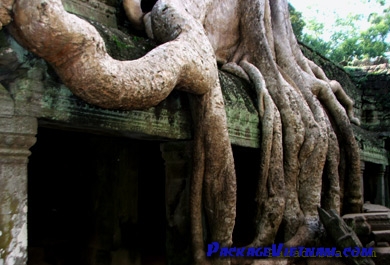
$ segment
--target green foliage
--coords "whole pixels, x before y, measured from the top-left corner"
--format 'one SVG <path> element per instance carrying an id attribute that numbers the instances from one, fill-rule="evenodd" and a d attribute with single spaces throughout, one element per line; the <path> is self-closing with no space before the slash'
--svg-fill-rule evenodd
<path id="1" fill-rule="evenodd" d="M 324 55 L 330 54 L 329 53 L 331 49 L 331 45 L 330 42 L 327 42 L 323 40 L 322 39 L 308 34 L 304 34 L 302 38 L 299 40 L 303 43 L 307 45 L 316 51 Z"/>
<path id="2" fill-rule="evenodd" d="M 386 0 L 375 0 L 375 2 L 376 2 L 383 6 L 386 4 Z M 371 2 L 371 0 L 368 0 L 368 2 Z"/>
<path id="3" fill-rule="evenodd" d="M 302 17 L 302 13 L 297 11 L 296 10 L 289 2 L 288 7 L 290 15 L 290 19 L 292 24 L 293 30 L 298 39 L 299 38 L 302 36 L 303 28 L 304 28 L 306 24 Z"/>
<path id="4" fill-rule="evenodd" d="M 376 13 L 371 14 L 369 18 L 370 26 L 367 30 L 361 32 L 362 44 L 364 53 L 371 57 L 372 57 L 384 54 L 387 51 L 389 51 L 390 45 L 386 40 L 386 38 L 389 34 L 390 30 L 390 7 L 385 9 L 383 15 L 380 15 Z"/>
<path id="5" fill-rule="evenodd" d="M 388 38 L 390 31 L 390 7 L 385 8 L 381 14 L 375 13 L 370 14 L 367 21 L 369 25 L 367 29 L 363 30 L 359 28 L 360 22 L 365 18 L 360 14 L 349 15 L 345 18 L 337 18 L 333 26 L 333 30 L 328 41 L 323 40 L 321 36 L 324 30 L 324 25 L 314 20 L 304 21 L 298 21 L 303 19 L 301 13 L 297 11 L 292 7 L 290 10 L 292 17 L 291 22 L 297 39 L 316 50 L 335 62 L 345 61 L 349 62 L 354 59 L 373 58 L 379 56 L 384 56 L 390 49 L 390 45 Z M 386 4 L 386 0 L 374 0 L 383 6 Z M 296 15 L 297 13 L 301 16 Z"/>

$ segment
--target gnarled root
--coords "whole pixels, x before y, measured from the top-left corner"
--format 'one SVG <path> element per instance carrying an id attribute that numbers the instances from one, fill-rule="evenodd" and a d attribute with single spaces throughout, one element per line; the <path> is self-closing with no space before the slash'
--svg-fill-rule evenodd
<path id="1" fill-rule="evenodd" d="M 313 244 L 319 230 L 319 222 L 317 207 L 321 203 L 322 177 L 327 178 L 326 207 L 336 207 L 339 212 L 342 205 L 346 211 L 353 209 L 358 211 L 361 204 L 361 193 L 355 191 L 356 187 L 346 190 L 345 201 L 343 205 L 339 194 L 343 177 L 339 175 L 340 150 L 344 150 L 348 164 L 347 177 L 357 186 L 359 157 L 358 150 L 349 121 L 358 123 L 352 112 L 352 103 L 339 84 L 326 78 L 325 74 L 304 57 L 293 35 L 291 28 L 286 27 L 287 9 L 287 1 L 265 1 L 251 0 L 241 6 L 243 15 L 242 22 L 244 35 L 251 36 L 241 42 L 231 62 L 222 68 L 241 76 L 245 77 L 235 64 L 238 63 L 254 84 L 258 96 L 259 112 L 262 124 L 262 138 L 261 143 L 262 151 L 261 170 L 257 199 L 259 203 L 258 228 L 253 245 L 261 245 L 268 244 L 274 240 L 279 224 L 283 227 L 286 244 L 292 246 Z M 281 159 L 283 163 L 279 171 L 285 192 L 281 197 L 279 208 L 266 206 L 277 204 L 272 200 L 273 186 L 269 185 L 273 180 L 265 169 L 271 155 L 269 145 L 278 146 L 276 141 L 270 137 L 270 130 L 278 126 L 264 118 L 269 112 L 280 114 L 280 144 L 283 150 Z M 264 216 L 273 216 L 277 208 L 281 210 L 281 204 L 284 209 L 283 221 L 273 217 L 275 227 L 270 227 Z M 265 101 L 268 96 L 275 109 L 270 105 L 266 106 Z M 347 114 L 339 103 L 340 101 L 347 110 Z M 345 143 L 342 148 L 338 148 L 339 143 Z M 254 16 L 261 19 L 251 20 Z M 264 15 L 270 13 L 270 18 Z M 260 55 L 255 51 L 262 51 Z M 250 34 L 257 31 L 256 35 Z M 268 131 L 263 129 L 268 126 Z M 274 168 L 279 166 L 272 164 Z"/>
<path id="2" fill-rule="evenodd" d="M 351 123 L 353 123 L 358 126 L 360 125 L 360 120 L 356 117 L 354 116 L 354 112 L 353 107 L 354 103 L 352 99 L 347 95 L 341 86 L 340 83 L 335 80 L 331 80 L 330 82 L 329 80 L 329 84 L 338 101 L 343 105 L 346 111 L 348 116 Z"/>
<path id="3" fill-rule="evenodd" d="M 127 109 L 146 108 L 157 104 L 168 96 L 172 89 L 177 88 L 198 95 L 192 97 L 194 128 L 195 126 L 194 153 L 194 168 L 192 182 L 191 211 L 194 257 L 196 263 L 206 264 L 204 249 L 201 211 L 204 204 L 210 232 L 210 240 L 219 242 L 223 246 L 230 246 L 235 219 L 236 187 L 233 158 L 228 134 L 225 110 L 219 81 L 215 55 L 201 24 L 188 13 L 179 1 L 168 1 L 160 0 L 154 7 L 149 18 L 153 23 L 153 36 L 159 41 L 163 43 L 143 57 L 134 61 L 116 61 L 107 54 L 103 40 L 93 26 L 81 19 L 64 11 L 61 1 L 55 0 L 44 2 L 37 0 L 17 0 L 14 6 L 15 21 L 10 25 L 10 32 L 23 46 L 49 62 L 66 85 L 77 95 L 86 101 L 104 108 Z M 229 260 L 218 262 L 222 264 L 230 264 Z"/>
<path id="4" fill-rule="evenodd" d="M 284 239 L 291 246 L 311 244 L 319 229 L 317 207 L 321 204 L 345 213 L 360 211 L 362 205 L 360 183 L 359 153 L 350 122 L 359 124 L 353 113 L 353 103 L 337 82 L 329 81 L 321 69 L 302 55 L 288 20 L 287 0 L 199 1 L 160 0 L 146 18 L 148 34 L 162 44 L 138 60 L 119 62 L 107 55 L 103 41 L 93 27 L 86 22 L 64 11 L 60 0 L 43 1 L 39 0 L 16 0 L 13 11 L 15 19 L 9 28 L 14 37 L 26 48 L 47 60 L 54 68 L 62 80 L 74 93 L 90 103 L 106 108 L 126 109 L 145 108 L 158 104 L 175 88 L 195 94 L 190 100 L 195 127 L 194 146 L 194 165 L 192 181 L 191 208 L 193 247 L 195 263 L 230 264 L 230 259 L 207 260 L 205 255 L 202 220 L 202 206 L 205 212 L 209 230 L 209 240 L 219 242 L 222 247 L 231 245 L 235 217 L 236 187 L 233 158 L 227 131 L 226 115 L 218 75 L 215 52 L 203 26 L 208 8 L 218 8 L 229 3 L 235 10 L 229 14 L 240 14 L 240 33 L 235 34 L 238 43 L 229 43 L 222 62 L 227 62 L 223 68 L 253 83 L 256 90 L 258 109 L 261 122 L 261 149 L 260 174 L 256 200 L 258 204 L 256 231 L 252 245 L 268 245 L 274 242 L 278 230 L 283 229 Z M 8 13 L 3 13 L 10 8 L 2 3 L 0 7 L 0 23 L 9 23 Z M 132 14 L 136 24 L 141 24 L 142 11 L 136 9 L 136 14 Z M 328 185 L 325 200 L 321 200 L 322 183 Z M 138 4 L 139 0 L 126 0 L 125 3 Z M 188 11 L 190 7 L 194 9 L 192 14 Z"/>
<path id="5" fill-rule="evenodd" d="M 253 83 L 257 96 L 257 102 L 261 123 L 261 144 L 260 171 L 256 199 L 258 206 L 256 218 L 256 235 L 252 243 L 253 246 L 269 245 L 273 242 L 277 233 L 285 209 L 283 169 L 282 160 L 283 155 L 282 138 L 282 127 L 279 113 L 272 99 L 267 90 L 265 81 L 260 71 L 252 64 L 244 60 L 239 64 L 247 74 Z"/>
<path id="6" fill-rule="evenodd" d="M 159 46 L 140 59 L 132 61 L 118 61 L 113 59 L 107 54 L 103 40 L 93 26 L 81 19 L 65 11 L 60 0 L 44 2 L 37 0 L 17 0 L 13 9 L 15 19 L 9 28 L 12 34 L 22 45 L 47 61 L 52 65 L 61 79 L 74 93 L 88 102 L 105 108 L 126 109 L 139 109 L 153 106 L 165 99 L 172 90 L 177 87 L 195 94 L 203 94 L 210 90 L 218 76 L 213 50 L 201 26 L 190 15 L 176 7 L 162 1 L 158 2 L 153 10 L 156 27 L 153 34 L 166 43 Z M 174 16 L 186 21 L 185 29 L 182 24 L 169 23 L 167 16 Z"/>
<path id="7" fill-rule="evenodd" d="M 210 262 L 215 265 L 219 264 L 224 265 L 230 264 L 230 259 L 223 259 L 207 260 L 205 254 L 202 220 L 202 209 L 204 209 L 207 221 L 209 234 L 208 242 L 219 242 L 221 247 L 229 247 L 232 243 L 232 237 L 236 213 L 236 183 L 234 165 L 232 152 L 226 126 L 226 117 L 221 89 L 217 81 L 212 90 L 208 93 L 204 95 L 190 97 L 192 115 L 196 126 L 194 139 L 193 166 L 193 174 L 191 184 L 191 196 L 190 202 L 191 212 L 193 251 L 195 264 L 206 264 Z"/>
<path id="8" fill-rule="evenodd" d="M 326 76 L 322 69 L 313 62 L 313 61 L 306 59 L 308 65 L 310 69 L 315 76 L 315 77 L 328 83 L 337 99 L 344 107 L 346 111 L 351 123 L 355 123 L 354 124 L 359 126 L 360 122 L 358 118 L 354 116 L 353 106 L 354 104 L 353 100 L 346 94 L 340 83 L 335 80 L 329 80 Z M 313 91 L 313 93 L 318 94 L 318 91 Z"/>

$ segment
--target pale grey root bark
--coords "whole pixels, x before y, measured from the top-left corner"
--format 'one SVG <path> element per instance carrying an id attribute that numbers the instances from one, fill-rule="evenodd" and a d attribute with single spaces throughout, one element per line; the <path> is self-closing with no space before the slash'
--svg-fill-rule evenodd
<path id="1" fill-rule="evenodd" d="M 287 245 L 309 245 L 320 228 L 317 207 L 334 208 L 340 212 L 359 212 L 362 205 L 359 172 L 359 154 L 350 122 L 360 123 L 353 115 L 353 104 L 337 82 L 329 80 L 319 66 L 304 57 L 293 34 L 288 15 L 287 0 L 183 0 L 159 0 L 150 13 L 142 14 L 138 0 L 124 0 L 124 6 L 130 20 L 139 28 L 145 27 L 148 35 L 162 44 L 139 60 L 131 61 L 116 61 L 107 55 L 103 41 L 93 27 L 84 21 L 64 11 L 60 0 L 16 0 L 12 11 L 14 20 L 8 28 L 14 37 L 25 47 L 48 61 L 54 68 L 63 81 L 74 93 L 90 103 L 106 108 L 130 109 L 144 108 L 158 104 L 175 88 L 191 92 L 190 100 L 194 124 L 194 162 L 190 203 L 194 260 L 195 264 L 231 264 L 229 259 L 206 259 L 203 234 L 202 213 L 205 213 L 208 226 L 208 241 L 218 241 L 223 246 L 231 246 L 236 210 L 236 183 L 233 159 L 228 133 L 223 99 L 218 77 L 217 61 L 222 64 L 222 68 L 252 82 L 257 94 L 257 106 L 261 123 L 261 153 L 257 194 L 256 232 L 250 245 L 256 246 L 272 244 L 278 232 L 282 231 Z M 0 6 L 0 23 L 9 24 L 9 7 Z M 325 196 L 321 198 L 322 189 Z"/>

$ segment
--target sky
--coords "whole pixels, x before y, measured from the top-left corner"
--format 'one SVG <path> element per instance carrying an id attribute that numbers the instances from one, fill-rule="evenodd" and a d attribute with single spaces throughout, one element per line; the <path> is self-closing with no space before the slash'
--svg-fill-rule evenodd
<path id="1" fill-rule="evenodd" d="M 324 23 L 325 27 L 325 32 L 331 32 L 333 24 L 337 16 L 346 17 L 349 13 L 358 14 L 364 14 L 367 18 L 369 14 L 375 12 L 381 13 L 383 8 L 373 0 L 371 0 L 368 4 L 368 0 L 300 0 L 287 0 L 297 11 L 301 12 L 305 20 L 308 20 L 314 18 L 318 21 Z M 364 22 L 359 26 L 363 29 L 368 25 Z M 386 6 L 390 5 L 390 0 L 386 0 Z M 326 40 L 327 36 L 326 35 L 322 37 Z"/>

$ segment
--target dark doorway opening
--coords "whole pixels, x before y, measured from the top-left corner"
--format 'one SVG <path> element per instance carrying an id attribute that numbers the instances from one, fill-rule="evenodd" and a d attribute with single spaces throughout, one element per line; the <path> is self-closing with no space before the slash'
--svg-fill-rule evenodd
<path id="1" fill-rule="evenodd" d="M 64 264 L 79 265 L 99 264 L 134 265 L 165 264 L 165 176 L 164 163 L 161 157 L 159 141 L 145 141 L 44 128 L 39 127 L 36 145 L 32 147 L 28 168 L 28 245 L 29 265 L 42 264 Z"/>
<path id="2" fill-rule="evenodd" d="M 365 162 L 365 167 L 363 176 L 364 188 L 363 186 L 364 194 L 364 202 L 377 203 L 378 197 L 377 199 L 378 181 L 377 176 L 380 170 L 380 164 L 376 164 L 368 162 Z"/>
<path id="3" fill-rule="evenodd" d="M 249 244 L 253 241 L 253 235 L 255 235 L 256 226 L 255 225 L 255 220 L 257 205 L 256 200 L 256 193 L 258 189 L 259 181 L 259 169 L 260 153 L 259 149 L 253 148 L 243 147 L 232 145 L 235 165 L 237 181 L 237 212 L 235 225 L 233 233 L 233 241 L 235 246 L 245 246 Z"/>

